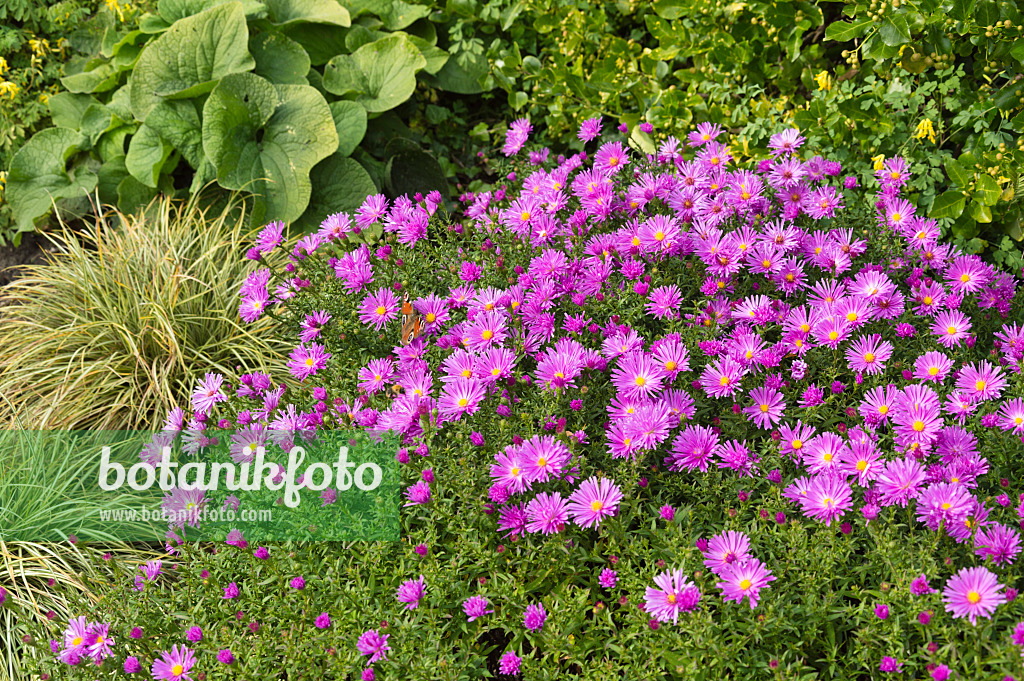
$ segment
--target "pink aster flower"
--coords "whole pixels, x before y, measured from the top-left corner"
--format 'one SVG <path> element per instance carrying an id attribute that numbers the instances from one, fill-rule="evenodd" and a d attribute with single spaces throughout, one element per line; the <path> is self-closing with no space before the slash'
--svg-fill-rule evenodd
<path id="1" fill-rule="evenodd" d="M 464 414 L 473 414 L 477 412 L 485 395 L 484 384 L 476 378 L 460 378 L 445 384 L 438 401 L 438 412 L 442 421 L 459 421 Z"/>
<path id="2" fill-rule="evenodd" d="M 516 655 L 513 651 L 506 651 L 499 660 L 499 673 L 505 675 L 509 675 L 513 676 L 519 674 L 521 663 L 521 658 Z"/>
<path id="3" fill-rule="evenodd" d="M 827 526 L 835 519 L 844 515 L 846 510 L 852 509 L 852 489 L 846 480 L 828 475 L 819 475 L 814 478 L 811 484 L 806 497 L 802 500 L 803 513 L 822 522 Z"/>
<path id="4" fill-rule="evenodd" d="M 1000 428 L 1006 431 L 1010 431 L 1016 434 L 1024 435 L 1024 399 L 1018 398 L 1005 400 L 998 413 L 999 419 L 998 423 Z"/>
<path id="5" fill-rule="evenodd" d="M 537 631 L 541 629 L 547 618 L 547 614 L 542 604 L 532 604 L 526 607 L 524 615 L 524 626 L 531 631 Z"/>
<path id="6" fill-rule="evenodd" d="M 954 618 L 966 617 L 975 626 L 978 615 L 989 619 L 997 606 L 1005 601 L 997 576 L 984 567 L 962 568 L 949 579 L 943 592 L 943 599 L 946 611 L 951 613 Z"/>
<path id="7" fill-rule="evenodd" d="M 802 145 L 806 138 L 800 135 L 799 129 L 791 128 L 772 135 L 769 141 L 769 147 L 773 156 L 783 154 L 789 154 L 793 153 Z"/>
<path id="8" fill-rule="evenodd" d="M 628 398 L 649 397 L 660 391 L 663 374 L 662 368 L 656 360 L 648 353 L 633 351 L 619 358 L 618 364 L 612 372 L 612 382 L 618 391 Z"/>
<path id="9" fill-rule="evenodd" d="M 468 598 L 463 602 L 462 607 L 470 622 L 487 614 L 491 614 L 495 611 L 486 609 L 489 604 L 487 598 L 480 596 L 473 596 Z"/>
<path id="10" fill-rule="evenodd" d="M 723 600 L 741 603 L 743 598 L 747 598 L 751 609 L 755 608 L 759 599 L 759 593 L 760 589 L 767 587 L 768 583 L 776 579 L 771 573 L 758 559 L 752 558 L 743 563 L 735 563 L 727 566 L 721 574 L 724 580 L 716 585 L 723 591 Z"/>
<path id="11" fill-rule="evenodd" d="M 208 414 L 215 404 L 226 401 L 227 397 L 222 389 L 224 377 L 218 374 L 207 373 L 204 378 L 194 392 L 191 399 L 192 406 L 195 411 L 204 414 Z"/>
<path id="12" fill-rule="evenodd" d="M 961 370 L 956 384 L 961 393 L 969 397 L 975 402 L 979 402 L 998 398 L 1001 394 L 1006 385 L 1002 369 L 986 361 L 968 365 Z"/>
<path id="13" fill-rule="evenodd" d="M 927 351 L 915 360 L 913 377 L 918 380 L 934 382 L 939 383 L 943 382 L 953 365 L 952 360 L 942 353 L 934 351 Z"/>
<path id="14" fill-rule="evenodd" d="M 773 388 L 761 387 L 751 391 L 750 395 L 755 404 L 751 405 L 742 410 L 756 426 L 763 429 L 770 429 L 780 422 L 786 408 L 786 404 L 781 392 Z"/>
<path id="15" fill-rule="evenodd" d="M 585 528 L 596 526 L 605 518 L 616 514 L 618 505 L 623 497 L 621 490 L 614 482 L 603 478 L 591 477 L 582 483 L 578 489 L 569 497 L 568 509 L 576 524 Z"/>
<path id="16" fill-rule="evenodd" d="M 373 629 L 365 632 L 360 636 L 357 642 L 357 648 L 360 653 L 365 656 L 371 656 L 366 665 L 373 664 L 380 660 L 387 660 L 387 651 L 391 649 L 387 642 L 390 635 L 388 634 L 381 635 L 377 630 Z"/>
<path id="17" fill-rule="evenodd" d="M 170 651 L 164 651 L 160 653 L 160 657 L 153 662 L 151 672 L 154 679 L 161 681 L 193 681 L 189 672 L 195 664 L 195 652 L 187 647 L 174 645 Z"/>
<path id="18" fill-rule="evenodd" d="M 408 500 L 403 506 L 409 506 L 427 504 L 431 499 L 431 491 L 428 483 L 421 480 L 412 485 L 406 489 L 405 494 Z"/>
<path id="19" fill-rule="evenodd" d="M 554 534 L 562 531 L 568 519 L 568 509 L 567 500 L 561 498 L 560 492 L 541 493 L 527 504 L 525 509 L 526 519 L 526 530 L 530 532 L 540 532 L 544 534 Z"/>
<path id="20" fill-rule="evenodd" d="M 396 318 L 401 305 L 394 293 L 390 289 L 380 288 L 375 293 L 367 295 L 359 305 L 359 319 L 364 324 L 371 325 L 379 332 L 385 324 Z"/>
<path id="21" fill-rule="evenodd" d="M 600 135 L 602 126 L 601 116 L 587 119 L 581 124 L 577 137 L 584 142 L 588 142 L 594 139 Z"/>
<path id="22" fill-rule="evenodd" d="M 312 376 L 327 366 L 327 362 L 332 356 L 325 347 L 317 343 L 312 343 L 308 346 L 301 344 L 292 350 L 289 361 L 287 365 L 292 375 L 301 381 Z"/>
<path id="23" fill-rule="evenodd" d="M 406 604 L 406 609 L 416 609 L 425 595 L 425 581 L 422 574 L 418 579 L 413 579 L 407 580 L 400 585 L 397 592 L 397 600 Z"/>
<path id="24" fill-rule="evenodd" d="M 687 612 L 696 609 L 701 597 L 699 589 L 685 577 L 681 569 L 665 571 L 654 578 L 655 585 L 659 588 L 647 587 L 645 593 L 645 611 L 659 622 L 665 623 L 669 621 L 676 623 L 680 612 Z"/>
<path id="25" fill-rule="evenodd" d="M 722 576 L 725 570 L 734 564 L 746 562 L 749 557 L 749 538 L 744 533 L 730 530 L 714 536 L 708 541 L 707 548 L 703 551 L 704 559 L 704 565 L 716 574 Z"/>
<path id="26" fill-rule="evenodd" d="M 891 357 L 893 349 L 892 344 L 881 340 L 880 334 L 873 334 L 857 338 L 846 350 L 848 365 L 851 371 L 865 373 L 869 375 L 879 374 L 884 371 L 886 361 Z"/>
<path id="27" fill-rule="evenodd" d="M 737 390 L 745 372 L 741 364 L 727 357 L 721 357 L 713 364 L 707 365 L 700 379 L 700 384 L 708 396 L 715 398 L 734 395 Z"/>
<path id="28" fill-rule="evenodd" d="M 931 332 L 938 337 L 938 342 L 948 348 L 956 347 L 963 339 L 967 338 L 972 325 L 969 318 L 958 310 L 947 310 L 938 313 L 935 317 Z"/>

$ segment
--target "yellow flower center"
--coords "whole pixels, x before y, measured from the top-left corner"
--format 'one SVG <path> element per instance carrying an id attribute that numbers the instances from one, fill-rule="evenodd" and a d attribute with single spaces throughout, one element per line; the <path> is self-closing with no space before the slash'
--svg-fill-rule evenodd
<path id="1" fill-rule="evenodd" d="M 800 330 L 805 333 L 808 333 L 810 330 L 810 325 L 805 323 L 800 326 Z"/>
<path id="2" fill-rule="evenodd" d="M 868 465 L 868 462 L 864 460 L 859 460 L 856 465 L 856 469 L 860 472 L 861 472 L 865 471 Z"/>
<path id="3" fill-rule="evenodd" d="M 837 340 L 839 334 L 835 331 L 831 331 L 828 336 L 829 340 L 833 341 Z"/>
<path id="4" fill-rule="evenodd" d="M 898 212 L 894 212 L 891 217 L 891 218 L 893 222 L 897 222 L 901 220 L 901 214 Z"/>
<path id="5" fill-rule="evenodd" d="M 887 414 L 890 408 L 886 405 L 881 405 L 879 408 L 879 413 L 883 415 Z"/>
<path id="6" fill-rule="evenodd" d="M 948 510 L 951 506 L 950 502 L 945 502 L 941 504 L 941 508 L 944 510 Z"/>
<path id="7" fill-rule="evenodd" d="M 769 410 L 769 405 L 765 404 L 761 404 L 760 407 L 760 411 L 763 413 L 767 413 Z"/>
<path id="8" fill-rule="evenodd" d="M 673 371 L 677 368 L 677 363 L 671 360 L 667 362 L 666 361 L 665 368 L 667 371 Z"/>
<path id="9" fill-rule="evenodd" d="M 765 258 L 762 262 L 763 267 L 767 268 L 771 266 L 771 264 L 770 260 L 766 259 Z"/>
<path id="10" fill-rule="evenodd" d="M 482 332 L 481 336 L 483 340 L 490 340 L 493 336 L 494 334 L 492 330 L 487 329 Z"/>
<path id="11" fill-rule="evenodd" d="M 847 314 L 847 320 L 851 322 L 853 322 L 857 321 L 858 317 L 857 313 L 853 312 L 851 312 Z"/>
<path id="12" fill-rule="evenodd" d="M 654 238 L 659 241 L 662 241 L 665 237 L 665 236 L 664 232 L 660 231 L 659 231 L 655 233 Z"/>
<path id="13" fill-rule="evenodd" d="M 831 462 L 834 456 L 830 453 L 825 453 L 822 458 L 826 462 Z"/>
<path id="14" fill-rule="evenodd" d="M 516 467 L 514 467 L 510 470 L 512 476 L 518 476 L 520 472 L 520 468 Z"/>
<path id="15" fill-rule="evenodd" d="M 173 676 L 179 676 L 184 673 L 184 668 L 181 664 L 177 664 L 172 667 L 171 671 Z"/>
<path id="16" fill-rule="evenodd" d="M 928 368 L 928 374 L 931 376 L 937 376 L 939 372 L 939 368 L 935 366 Z"/>
<path id="17" fill-rule="evenodd" d="M 720 384 L 721 386 L 725 386 L 729 384 L 729 378 L 726 376 L 722 376 L 720 379 Z"/>
<path id="18" fill-rule="evenodd" d="M 924 422 L 920 420 L 915 420 L 912 427 L 915 432 L 921 432 L 924 430 L 925 426 Z"/>
<path id="19" fill-rule="evenodd" d="M 970 277 L 969 274 L 965 273 L 960 277 L 961 282 L 966 283 L 970 281 Z"/>
<path id="20" fill-rule="evenodd" d="M 619 164 L 619 158 L 616 156 L 611 156 L 608 160 L 608 165 L 613 167 Z"/>
<path id="21" fill-rule="evenodd" d="M 600 511 L 603 507 L 603 503 L 599 500 L 596 500 L 591 503 L 591 507 L 592 511 L 596 512 Z"/>
<path id="22" fill-rule="evenodd" d="M 425 318 L 427 322 L 432 323 L 436 320 L 436 315 L 433 313 L 428 313 Z"/>
<path id="23" fill-rule="evenodd" d="M 975 385 L 976 389 L 976 390 L 980 392 L 985 390 L 986 386 L 986 381 L 982 380 L 978 380 Z"/>
<path id="24" fill-rule="evenodd" d="M 740 589 L 745 591 L 749 589 L 752 585 L 752 583 L 749 579 L 745 579 L 740 582 Z"/>
<path id="25" fill-rule="evenodd" d="M 467 406 L 468 405 L 468 401 L 466 398 L 462 398 L 458 401 L 458 405 L 463 408 Z"/>
<path id="26" fill-rule="evenodd" d="M 873 363 L 875 360 L 875 354 L 869 352 L 865 354 L 863 358 L 866 363 Z"/>
<path id="27" fill-rule="evenodd" d="M 979 603 L 981 599 L 981 595 L 976 591 L 971 590 L 967 595 L 967 599 L 970 603 L 975 604 Z"/>
<path id="28" fill-rule="evenodd" d="M 545 457 L 541 457 L 537 459 L 537 464 L 540 468 L 541 467 L 545 466 L 547 462 Z"/>
<path id="29" fill-rule="evenodd" d="M 375 311 L 377 315 L 382 316 L 386 313 L 386 308 L 383 306 L 378 306 Z"/>
<path id="30" fill-rule="evenodd" d="M 312 358 L 308 358 L 304 361 L 307 367 L 312 367 L 314 364 L 314 359 Z"/>
<path id="31" fill-rule="evenodd" d="M 957 331 L 955 326 L 949 326 L 947 329 L 947 333 L 951 335 L 954 335 Z"/>
<path id="32" fill-rule="evenodd" d="M 668 603 L 672 604 L 676 604 L 677 598 L 675 594 L 668 594 L 667 599 Z"/>
<path id="33" fill-rule="evenodd" d="M 523 211 L 521 214 L 521 221 L 526 222 L 530 220 L 531 216 L 531 214 L 527 211 Z"/>
<path id="34" fill-rule="evenodd" d="M 83 641 L 82 637 L 75 637 L 72 641 L 72 646 L 77 646 L 81 645 Z"/>
<path id="35" fill-rule="evenodd" d="M 803 444 L 802 440 L 798 439 L 794 439 L 791 444 L 791 445 L 794 450 L 798 450 L 802 448 Z"/>
<path id="36" fill-rule="evenodd" d="M 922 302 L 926 305 L 931 305 L 933 302 L 933 298 L 930 296 L 925 296 Z"/>
<path id="37" fill-rule="evenodd" d="M 646 379 L 642 376 L 638 376 L 635 380 L 635 385 L 643 387 L 646 383 Z"/>

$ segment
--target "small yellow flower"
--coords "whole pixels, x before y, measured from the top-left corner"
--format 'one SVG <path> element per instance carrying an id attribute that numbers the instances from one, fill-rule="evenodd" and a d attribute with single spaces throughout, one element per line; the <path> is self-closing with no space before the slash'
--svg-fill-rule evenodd
<path id="1" fill-rule="evenodd" d="M 38 39 L 30 39 L 28 42 L 33 54 L 38 57 L 44 56 L 49 50 L 49 42 L 45 39 L 40 40 Z"/>
<path id="2" fill-rule="evenodd" d="M 817 82 L 819 91 L 829 91 L 832 87 L 832 79 L 827 71 L 822 71 L 814 77 L 815 81 Z"/>
<path id="3" fill-rule="evenodd" d="M 920 140 L 926 137 L 932 144 L 936 143 L 936 134 L 931 119 L 925 119 L 919 123 L 914 134 L 916 139 Z"/>
<path id="4" fill-rule="evenodd" d="M 884 167 L 885 157 L 883 154 L 882 154 L 872 157 L 873 167 L 875 171 L 879 171 Z"/>
<path id="5" fill-rule="evenodd" d="M 49 96 L 47 93 L 41 93 L 39 96 L 39 101 L 45 105 L 48 104 Z"/>
<path id="6" fill-rule="evenodd" d="M 105 0 L 105 4 L 109 10 L 117 15 L 120 22 L 124 22 L 125 18 L 125 8 L 120 5 L 118 0 Z"/>
<path id="7" fill-rule="evenodd" d="M 8 62 L 2 57 L 0 57 L 0 77 L 9 70 Z"/>
<path id="8" fill-rule="evenodd" d="M 0 98 L 4 95 L 9 95 L 13 101 L 19 90 L 18 84 L 7 81 L 0 81 Z"/>

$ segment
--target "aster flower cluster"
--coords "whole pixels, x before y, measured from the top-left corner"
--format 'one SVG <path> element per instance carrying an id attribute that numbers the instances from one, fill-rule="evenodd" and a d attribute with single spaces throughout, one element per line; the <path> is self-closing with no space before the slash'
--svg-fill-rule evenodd
<path id="1" fill-rule="evenodd" d="M 771 137 L 771 157 L 751 170 L 737 166 L 718 126 L 703 123 L 683 141 L 668 137 L 647 159 L 617 140 L 602 142 L 595 153 L 534 161 L 517 187 L 463 195 L 461 222 L 447 227 L 464 242 L 479 236 L 479 254 L 463 249 L 412 284 L 403 283 L 405 262 L 439 232 L 438 197 L 368 198 L 355 216 L 335 215 L 288 252 L 277 224 L 267 226 L 249 256 L 259 263 L 242 288 L 239 315 L 252 322 L 273 306 L 281 311 L 294 346 L 287 368 L 303 388 L 291 391 L 262 374 L 245 374 L 234 392 L 220 375 L 208 374 L 193 395 L 190 413 L 172 411 L 168 430 L 202 433 L 213 421 L 239 429 L 238 461 L 270 441 L 286 451 L 298 435 L 349 425 L 402 436 L 398 459 L 417 479 L 405 489 L 406 507 L 431 504 L 434 473 L 415 464 L 438 446 L 438 433 L 466 432 L 473 447 L 485 450 L 490 474 L 487 509 L 501 538 L 536 542 L 568 531 L 600 533 L 630 493 L 611 479 L 631 465 L 654 465 L 696 480 L 715 468 L 734 478 L 768 478 L 801 515 L 825 528 L 872 522 L 889 507 L 905 508 L 922 528 L 948 536 L 997 569 L 1015 562 L 1021 537 L 1002 511 L 989 506 L 976 489 L 991 468 L 980 435 L 1019 449 L 1024 430 L 1024 402 L 1019 379 L 1024 359 L 1024 326 L 1003 321 L 1020 307 L 1015 279 L 941 241 L 937 224 L 919 214 L 902 192 L 910 173 L 900 158 L 885 161 L 874 206 L 875 235 L 865 239 L 843 215 L 857 197 L 837 163 L 802 151 L 804 137 L 795 129 Z M 775 577 L 769 565 L 750 555 L 748 535 L 726 530 L 701 548 L 724 599 L 756 606 Z M 703 594 L 681 568 L 660 573 L 646 592 L 645 610 L 660 623 L 699 606 Z M 989 617 L 997 603 L 995 582 L 979 571 L 951 577 L 942 595 L 953 617 Z M 565 412 L 511 420 L 510 427 L 480 435 L 484 421 L 511 418 L 526 402 L 569 405 Z M 354 329 L 385 352 L 350 367 L 343 337 Z M 369 629 L 356 646 L 372 663 L 386 658 L 387 636 Z M 513 158 L 524 148 L 532 128 L 523 118 L 510 126 L 503 153 Z M 426 587 L 422 577 L 404 582 L 396 595 L 408 610 L 420 606 Z M 399 336 L 406 296 L 422 330 L 409 338 Z M 578 138 L 589 143 L 601 135 L 601 120 L 585 121 Z M 382 246 L 348 238 L 369 230 L 390 235 Z M 488 613 L 485 599 L 464 602 L 469 621 Z M 502 668 L 519 672 L 519 657 L 502 657 Z M 272 273 L 273 257 L 286 260 L 285 273 Z M 324 277 L 332 294 L 316 293 Z M 182 496 L 173 505 L 199 504 Z"/>

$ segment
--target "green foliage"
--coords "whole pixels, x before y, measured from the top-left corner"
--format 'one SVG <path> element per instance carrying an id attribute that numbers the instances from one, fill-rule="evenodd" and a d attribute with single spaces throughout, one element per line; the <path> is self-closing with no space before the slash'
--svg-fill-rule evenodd
<path id="1" fill-rule="evenodd" d="M 850 0 L 845 7 L 831 2 L 725 2 L 721 0 L 596 1 L 524 0 L 517 21 L 536 29 L 536 41 L 503 41 L 492 60 L 494 78 L 507 93 L 510 107 L 544 126 L 549 140 L 569 137 L 584 119 L 601 114 L 633 128 L 643 120 L 680 139 L 697 119 L 720 123 L 738 135 L 732 154 L 764 159 L 770 134 L 795 125 L 822 144 L 861 161 L 852 167 L 865 181 L 872 170 L 867 157 L 903 155 L 910 162 L 918 180 L 916 197 L 926 205 L 951 191 L 963 197 L 963 206 L 949 194 L 936 208 L 946 234 L 972 252 L 983 253 L 1001 267 L 1021 268 L 1021 166 L 1024 161 L 1024 23 L 1016 0 L 1004 2 L 909 3 Z M 943 171 L 955 158 L 963 170 L 951 176 Z"/>
<path id="2" fill-rule="evenodd" d="M 106 9 L 96 14 L 75 37 L 74 46 L 89 55 L 68 61 L 62 83 L 68 91 L 53 98 L 50 115 L 56 128 L 26 142 L 12 160 L 7 199 L 18 231 L 29 231 L 55 207 L 63 214 L 80 215 L 89 207 L 82 197 L 95 188 L 101 201 L 125 211 L 139 207 L 160 192 L 180 197 L 193 194 L 211 181 L 226 189 L 245 189 L 255 193 L 254 220 L 281 220 L 312 228 L 326 214 L 355 208 L 368 193 L 391 190 L 387 156 L 358 152 L 369 122 L 412 98 L 420 79 L 430 79 L 430 86 L 477 93 L 495 85 L 486 81 L 487 59 L 469 60 L 476 43 L 456 49 L 462 60 L 461 75 L 444 69 L 453 54 L 439 45 L 438 27 L 447 28 L 452 18 L 423 4 L 339 2 L 332 0 L 287 0 L 200 2 L 193 0 L 161 0 L 155 10 L 122 27 Z M 413 179 L 420 186 L 448 193 L 445 175 L 417 157 L 412 167 L 426 170 Z M 315 196 L 317 213 L 306 210 Z M 314 180 L 333 184 L 314 187 Z"/>

